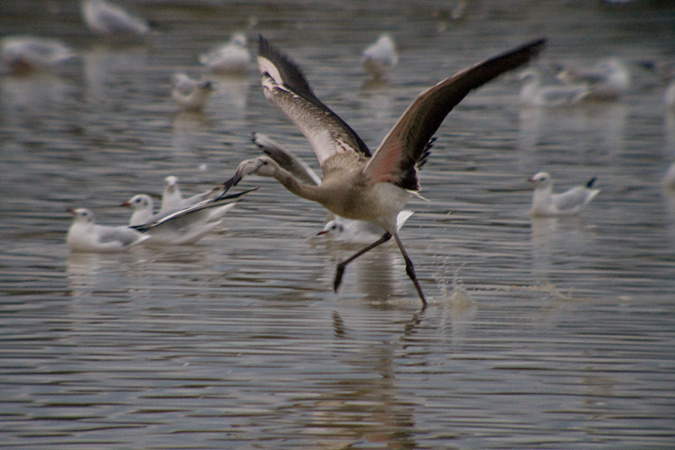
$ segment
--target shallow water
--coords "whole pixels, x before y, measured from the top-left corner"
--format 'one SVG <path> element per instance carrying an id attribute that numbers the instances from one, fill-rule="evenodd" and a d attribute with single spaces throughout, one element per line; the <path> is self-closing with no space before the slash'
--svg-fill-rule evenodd
<path id="1" fill-rule="evenodd" d="M 662 189 L 660 181 L 675 157 L 675 118 L 662 107 L 663 81 L 637 63 L 675 55 L 675 12 L 654 1 L 612 6 L 593 2 L 469 2 L 463 20 L 450 19 L 452 2 L 240 2 L 138 1 L 135 10 L 159 22 L 158 30 L 141 42 L 115 46 L 90 36 L 81 23 L 76 2 L 2 2 L 1 34 L 26 32 L 62 38 L 82 55 L 53 74 L 0 78 L 1 220 L 0 385 L 0 448 L 117 448 L 589 448 L 598 449 L 671 448 L 675 435 L 675 194 Z M 418 92 L 459 69 L 527 40 L 546 34 L 551 41 L 538 63 L 542 68 L 557 61 L 591 62 L 608 54 L 623 57 L 633 72 L 633 85 L 622 101 L 546 110 L 519 107 L 517 74 L 508 74 L 471 95 L 445 120 L 422 178 L 424 201 L 413 199 L 407 207 L 415 211 L 401 233 L 431 304 L 423 311 L 394 244 L 374 250 L 348 268 L 339 296 L 330 291 L 335 264 L 357 248 L 313 237 L 326 217 L 323 210 L 284 191 L 272 180 L 251 177 L 241 187 L 261 186 L 226 217 L 226 226 L 196 245 L 159 249 L 141 247 L 113 255 L 68 254 L 65 244 L 69 206 L 93 208 L 102 224 L 123 224 L 129 213 L 117 205 L 138 192 L 159 194 L 164 176 L 178 175 L 186 192 L 198 192 L 229 177 L 239 161 L 258 153 L 249 138 L 254 131 L 267 133 L 314 164 L 312 152 L 295 127 L 263 98 L 254 63 L 244 78 L 216 78 L 216 91 L 203 114 L 178 114 L 168 94 L 171 75 L 180 69 L 198 75 L 197 55 L 244 28 L 252 41 L 262 32 L 300 63 L 315 91 L 374 147 Z M 560 190 L 597 176 L 601 193 L 579 218 L 531 220 L 527 213 L 532 192 L 524 179 L 541 169 L 553 173 Z M 400 46 L 400 61 L 388 84 L 369 85 L 360 63 L 360 50 L 383 30 L 391 31 Z"/>

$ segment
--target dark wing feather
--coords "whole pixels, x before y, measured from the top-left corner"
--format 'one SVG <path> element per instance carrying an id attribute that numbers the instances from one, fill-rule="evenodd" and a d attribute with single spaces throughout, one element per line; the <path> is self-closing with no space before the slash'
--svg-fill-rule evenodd
<path id="1" fill-rule="evenodd" d="M 325 161 L 330 155 L 345 151 L 353 151 L 371 157 L 370 151 L 367 146 L 354 130 L 315 96 L 308 83 L 298 66 L 290 59 L 260 35 L 259 42 L 259 68 L 263 77 L 263 85 L 266 97 L 284 112 L 300 129 L 307 137 L 321 162 Z M 329 133 L 329 146 L 326 142 L 326 133 Z"/>
<path id="2" fill-rule="evenodd" d="M 518 47 L 512 50 L 489 59 L 463 70 L 423 92 L 407 109 L 384 139 L 372 158 L 364 169 L 364 173 L 374 181 L 388 181 L 408 190 L 420 190 L 416 167 L 420 158 L 425 154 L 427 144 L 449 112 L 472 91 L 507 71 L 514 69 L 526 63 L 541 51 L 546 41 L 545 39 L 540 39 Z"/>

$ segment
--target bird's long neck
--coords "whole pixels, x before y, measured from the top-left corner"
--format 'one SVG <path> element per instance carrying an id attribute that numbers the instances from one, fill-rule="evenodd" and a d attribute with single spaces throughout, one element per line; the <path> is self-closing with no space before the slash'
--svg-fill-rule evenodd
<path id="1" fill-rule="evenodd" d="M 325 199 L 325 194 L 320 186 L 305 184 L 300 181 L 287 171 L 277 165 L 273 173 L 273 177 L 283 185 L 288 190 L 294 194 L 305 199 L 321 203 L 323 204 Z"/>

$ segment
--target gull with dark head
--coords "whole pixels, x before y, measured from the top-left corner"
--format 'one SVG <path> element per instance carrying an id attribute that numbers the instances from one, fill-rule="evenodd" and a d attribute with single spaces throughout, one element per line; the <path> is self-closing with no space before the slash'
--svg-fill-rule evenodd
<path id="1" fill-rule="evenodd" d="M 553 216 L 569 216 L 578 214 L 601 190 L 592 188 L 597 178 L 591 178 L 584 186 L 576 186 L 562 193 L 556 194 L 553 193 L 553 181 L 551 175 L 546 172 L 538 172 L 527 180 L 535 184 L 535 189 L 533 194 L 532 207 L 530 211 L 531 215 L 536 217 Z"/>
<path id="2" fill-rule="evenodd" d="M 372 156 L 367 146 L 354 130 L 316 97 L 298 66 L 265 39 L 260 36 L 258 62 L 264 94 L 268 100 L 282 110 L 308 139 L 324 172 L 320 186 L 303 183 L 268 156 L 242 161 L 233 178 L 225 183 L 226 188 L 236 184 L 244 177 L 254 173 L 260 176 L 273 177 L 291 192 L 303 198 L 317 202 L 336 215 L 355 220 L 366 220 L 379 225 L 384 233 L 379 239 L 338 264 L 332 287 L 338 291 L 346 266 L 356 258 L 394 237 L 405 262 L 406 270 L 424 306 L 427 302 L 411 261 L 397 233 L 397 216 L 411 196 L 419 191 L 418 167 L 428 156 L 427 145 L 449 112 L 469 93 L 503 73 L 521 66 L 537 55 L 544 46 L 545 39 L 533 41 L 467 68 L 431 87 L 420 94 L 398 120 Z"/>

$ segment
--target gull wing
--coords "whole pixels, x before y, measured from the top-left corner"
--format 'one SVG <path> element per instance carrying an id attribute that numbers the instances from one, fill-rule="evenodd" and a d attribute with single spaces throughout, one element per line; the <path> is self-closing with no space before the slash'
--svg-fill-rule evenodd
<path id="1" fill-rule="evenodd" d="M 537 55 L 542 49 L 547 40 L 539 39 L 523 45 L 512 50 L 486 60 L 461 71 L 421 93 L 406 110 L 386 136 L 371 159 L 364 168 L 364 173 L 374 182 L 391 182 L 405 189 L 416 191 L 420 189 L 416 166 L 425 153 L 428 143 L 447 115 L 470 92 L 505 72 L 521 66 Z"/>
<path id="2" fill-rule="evenodd" d="M 337 153 L 348 152 L 355 152 L 370 157 L 370 151 L 366 145 L 353 129 L 346 124 L 343 120 L 316 97 L 298 66 L 260 35 L 258 62 L 259 69 L 262 76 L 262 83 L 264 94 L 268 100 L 277 106 L 301 131 L 309 141 L 321 165 L 329 158 Z"/>

